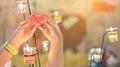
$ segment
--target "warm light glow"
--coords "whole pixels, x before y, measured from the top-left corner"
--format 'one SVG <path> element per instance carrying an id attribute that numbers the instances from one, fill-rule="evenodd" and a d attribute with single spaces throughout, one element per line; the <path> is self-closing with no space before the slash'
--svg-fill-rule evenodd
<path id="1" fill-rule="evenodd" d="M 99 48 L 92 48 L 90 51 L 89 60 L 93 60 L 97 62 L 101 62 L 102 60 L 103 53 L 103 49 Z"/>
<path id="2" fill-rule="evenodd" d="M 62 13 L 59 11 L 55 11 L 52 16 L 52 18 L 56 21 L 54 22 L 58 23 L 62 22 Z"/>
<path id="3" fill-rule="evenodd" d="M 48 50 L 49 41 L 48 40 L 44 40 L 43 43 L 43 47 L 45 51 L 49 51 Z"/>
<path id="4" fill-rule="evenodd" d="M 111 28 L 107 29 L 108 33 L 108 37 L 110 42 L 114 42 L 118 41 L 118 36 L 117 27 L 113 28 L 114 27 L 109 27 Z"/>
<path id="5" fill-rule="evenodd" d="M 26 44 L 26 48 L 28 52 L 30 52 L 30 48 L 28 44 Z"/>
<path id="6" fill-rule="evenodd" d="M 105 2 L 93 2 L 92 11 L 93 13 L 100 12 L 114 12 L 115 10 L 115 5 L 112 5 Z"/>
<path id="7" fill-rule="evenodd" d="M 18 13 L 25 13 L 26 12 L 26 8 L 25 3 L 19 2 L 21 3 L 18 3 L 17 7 L 18 5 Z"/>
<path id="8" fill-rule="evenodd" d="M 117 31 L 117 27 L 113 28 L 114 27 L 110 27 L 110 28 L 105 30 L 112 32 L 113 31 Z"/>

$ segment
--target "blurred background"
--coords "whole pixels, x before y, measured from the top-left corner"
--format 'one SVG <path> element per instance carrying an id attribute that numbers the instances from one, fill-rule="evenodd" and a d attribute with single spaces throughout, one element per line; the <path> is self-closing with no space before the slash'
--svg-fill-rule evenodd
<path id="1" fill-rule="evenodd" d="M 107 47 L 115 53 L 118 60 L 120 57 L 120 47 L 119 42 L 120 44 L 119 38 L 120 34 L 120 0 L 29 0 L 32 14 L 39 14 L 43 13 L 49 15 L 51 15 L 51 13 L 57 10 L 61 11 L 63 14 L 63 21 L 60 23 L 59 24 L 61 30 L 63 34 L 64 40 L 64 67 L 88 67 L 90 66 L 90 62 L 88 58 L 88 55 L 92 47 L 101 47 L 101 45 L 102 37 L 105 32 L 107 28 L 112 27 L 117 27 L 118 29 L 118 41 L 116 42 L 110 42 L 107 36 L 105 36 L 104 42 L 104 46 Z M 26 1 L 28 0 L 0 0 L 0 45 L 1 47 L 3 43 L 8 40 L 8 39 L 20 22 L 24 21 L 24 19 L 23 14 L 19 13 L 18 12 L 18 8 L 17 5 L 19 4 L 17 3 L 22 1 L 26 3 L 26 14 L 25 12 L 26 17 L 28 16 L 29 12 L 28 7 Z M 46 62 L 48 53 L 41 51 L 43 50 L 42 46 L 42 42 L 46 39 L 42 33 L 40 33 L 42 32 L 38 30 L 36 31 L 37 45 L 39 49 L 39 52 L 41 64 L 42 67 L 45 67 Z M 19 54 L 13 57 L 12 60 L 12 64 L 16 65 L 16 67 L 26 67 L 29 65 L 25 65 L 23 59 L 23 53 L 22 48 L 24 45 L 19 49 Z M 32 43 L 33 42 L 29 43 L 32 44 Z"/>

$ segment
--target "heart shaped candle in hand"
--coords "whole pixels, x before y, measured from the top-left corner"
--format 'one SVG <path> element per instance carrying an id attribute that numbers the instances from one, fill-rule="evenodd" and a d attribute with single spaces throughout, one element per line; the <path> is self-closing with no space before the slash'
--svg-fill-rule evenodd
<path id="1" fill-rule="evenodd" d="M 40 25 L 44 23 L 45 19 L 46 16 L 41 14 L 42 15 L 33 15 L 30 17 L 30 21 L 32 24 L 36 24 L 36 23 Z"/>
<path id="2" fill-rule="evenodd" d="M 45 18 L 46 16 L 42 14 L 38 15 L 37 16 L 37 23 L 40 25 L 44 23 L 45 22 Z"/>
<path id="3" fill-rule="evenodd" d="M 33 24 L 37 22 L 37 15 L 31 15 L 30 18 L 30 22 Z"/>

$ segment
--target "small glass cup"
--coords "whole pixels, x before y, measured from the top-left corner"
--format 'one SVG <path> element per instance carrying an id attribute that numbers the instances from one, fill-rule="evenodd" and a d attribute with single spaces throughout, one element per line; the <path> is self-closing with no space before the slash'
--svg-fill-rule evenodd
<path id="1" fill-rule="evenodd" d="M 27 64 L 34 64 L 35 59 L 36 49 L 35 47 L 25 47 L 23 48 L 24 54 L 24 63 Z"/>
<path id="2" fill-rule="evenodd" d="M 94 56 L 93 54 L 94 61 L 99 62 L 103 61 L 102 60 L 103 54 L 103 49 L 99 48 L 96 48 L 94 51 Z"/>
<path id="3" fill-rule="evenodd" d="M 57 23 L 58 23 L 62 22 L 63 16 L 62 17 L 62 12 L 58 11 L 54 11 L 54 13 L 52 13 L 52 19 Z"/>

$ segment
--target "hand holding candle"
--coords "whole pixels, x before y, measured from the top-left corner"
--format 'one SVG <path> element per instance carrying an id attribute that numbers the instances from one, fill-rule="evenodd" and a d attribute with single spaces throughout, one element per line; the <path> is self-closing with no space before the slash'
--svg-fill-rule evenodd
<path id="1" fill-rule="evenodd" d="M 31 15 L 30 20 L 32 25 L 33 24 L 40 25 L 44 23 L 45 21 L 45 17 L 47 16 L 40 14 L 42 15 Z"/>

